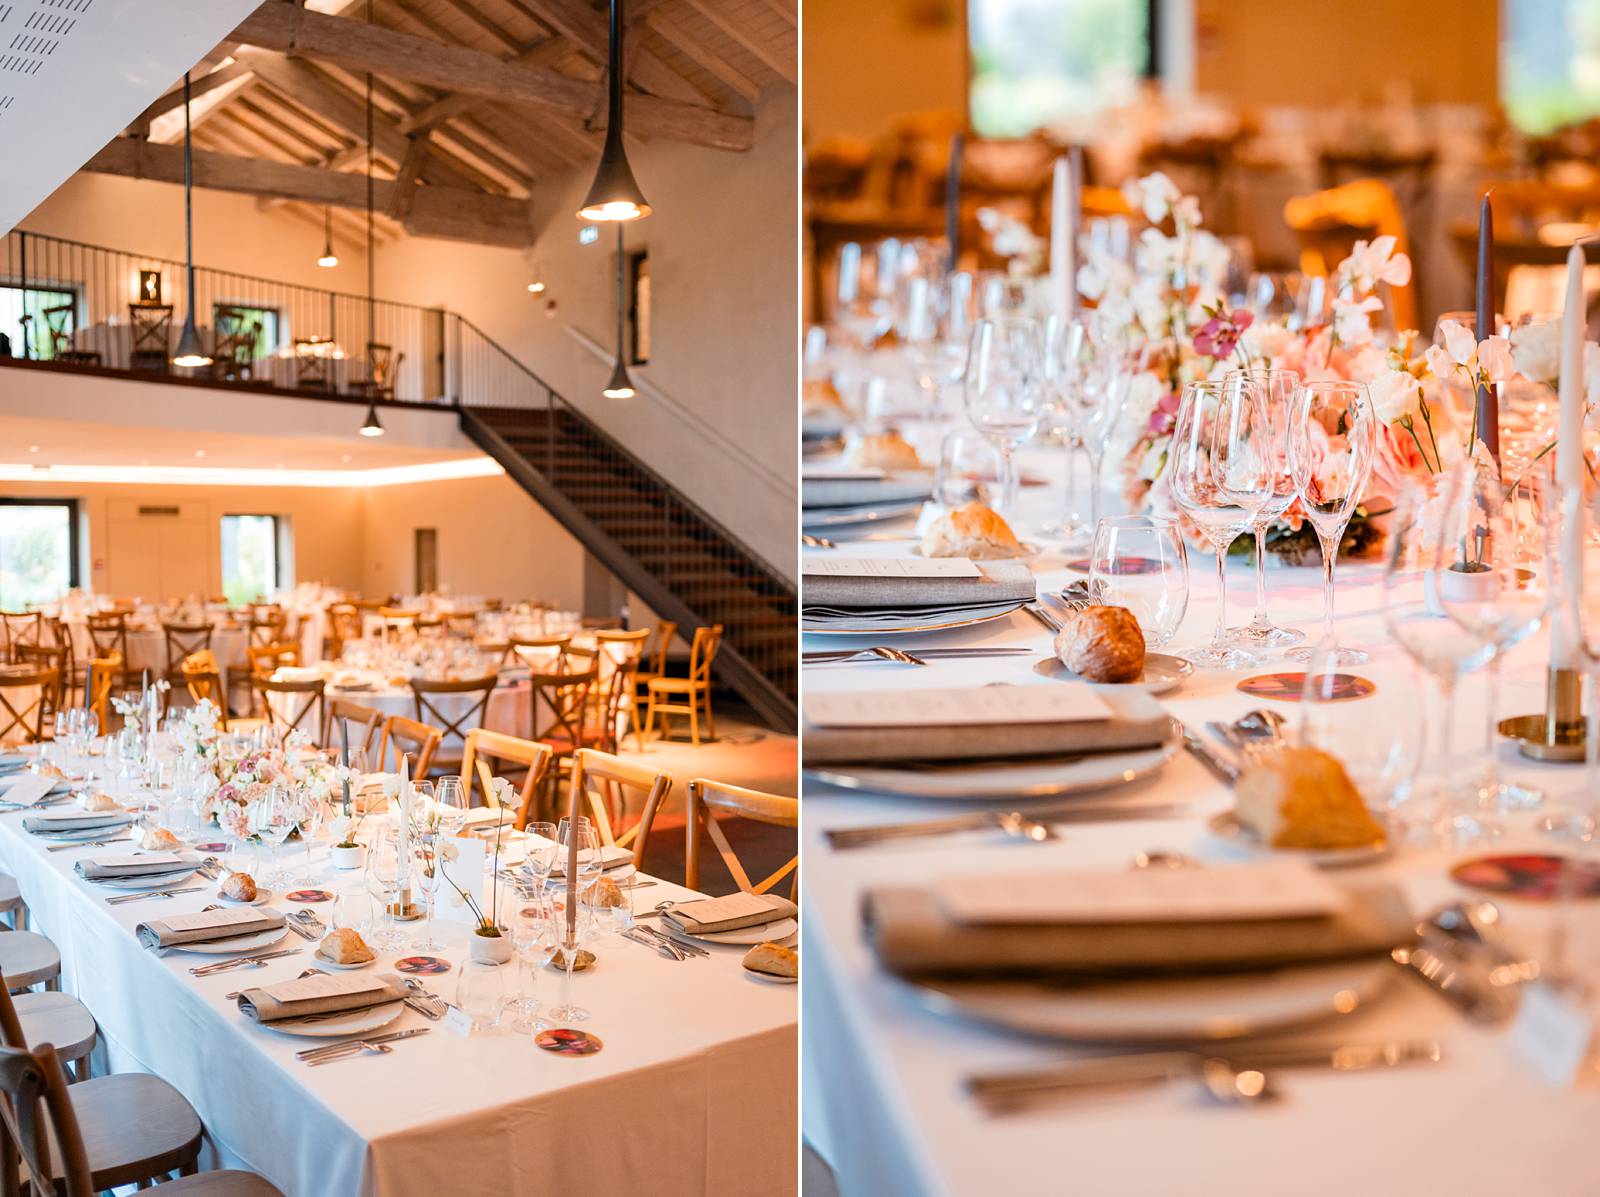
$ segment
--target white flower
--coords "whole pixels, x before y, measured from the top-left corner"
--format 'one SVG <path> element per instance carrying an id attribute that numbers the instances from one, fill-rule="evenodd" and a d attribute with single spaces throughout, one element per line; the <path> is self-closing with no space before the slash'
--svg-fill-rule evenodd
<path id="1" fill-rule="evenodd" d="M 515 802 L 516 790 L 510 781 L 504 778 L 497 777 L 492 779 L 492 787 L 497 804 L 501 806 L 510 806 Z"/>
<path id="2" fill-rule="evenodd" d="M 1477 349 L 1477 340 L 1475 332 L 1460 322 L 1447 320 L 1441 323 L 1440 328 L 1445 340 L 1445 349 L 1451 361 L 1458 366 L 1467 366 L 1473 362 Z"/>
<path id="3" fill-rule="evenodd" d="M 1175 183 L 1163 172 L 1157 171 L 1141 179 L 1131 180 L 1124 184 L 1123 192 L 1131 207 L 1142 212 L 1150 223 L 1159 224 L 1165 219 L 1171 210 L 1183 197 Z"/>
<path id="4" fill-rule="evenodd" d="M 1369 296 L 1358 301 L 1340 297 L 1333 300 L 1334 332 L 1341 343 L 1350 346 L 1363 345 L 1371 341 L 1373 336 L 1369 313 L 1382 310 L 1382 302 L 1375 297 Z"/>
<path id="5" fill-rule="evenodd" d="M 1368 390 L 1375 410 L 1385 423 L 1394 423 L 1409 415 L 1417 415 L 1420 410 L 1421 389 L 1419 381 L 1408 373 L 1398 370 L 1383 370 L 1368 382 Z"/>
<path id="6" fill-rule="evenodd" d="M 1377 237 L 1373 242 L 1357 241 L 1351 253 L 1337 268 L 1336 275 L 1341 289 L 1348 289 L 1354 296 L 1363 296 L 1371 292 L 1380 281 L 1395 286 L 1404 286 L 1411 278 L 1411 262 L 1407 255 L 1393 253 L 1398 239 L 1392 235 Z"/>
<path id="7" fill-rule="evenodd" d="M 1515 371 L 1511 344 L 1505 337 L 1494 335 L 1487 338 L 1477 346 L 1477 362 L 1489 382 L 1501 382 L 1510 377 Z"/>
<path id="8" fill-rule="evenodd" d="M 1555 321 L 1542 321 L 1515 328 L 1510 337 L 1512 357 L 1517 370 L 1527 379 L 1553 386 L 1558 383 L 1560 368 L 1561 325 Z"/>
<path id="9" fill-rule="evenodd" d="M 400 793 L 400 779 L 398 774 L 390 774 L 386 773 L 381 775 L 381 784 L 384 794 L 390 798 L 397 798 Z"/>

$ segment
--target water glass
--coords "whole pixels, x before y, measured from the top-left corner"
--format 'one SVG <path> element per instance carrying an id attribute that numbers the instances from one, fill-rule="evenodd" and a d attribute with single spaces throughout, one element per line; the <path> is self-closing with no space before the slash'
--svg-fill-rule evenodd
<path id="1" fill-rule="evenodd" d="M 1181 531 L 1173 519 L 1153 516 L 1126 516 L 1100 519 L 1091 547 L 1090 594 L 1101 605 L 1125 607 L 1135 616 L 1148 648 L 1158 649 L 1169 643 L 1186 613 L 1189 594 L 1187 554 Z"/>
<path id="2" fill-rule="evenodd" d="M 956 427 L 945 433 L 942 439 L 934 486 L 934 500 L 947 509 L 953 510 L 974 501 L 992 508 L 1001 504 L 1005 477 L 1004 461 L 1000 452 L 990 440 L 970 428 Z"/>

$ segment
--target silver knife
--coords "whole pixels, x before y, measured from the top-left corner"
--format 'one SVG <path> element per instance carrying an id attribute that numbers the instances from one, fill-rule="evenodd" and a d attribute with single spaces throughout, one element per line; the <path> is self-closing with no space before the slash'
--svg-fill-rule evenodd
<path id="1" fill-rule="evenodd" d="M 1196 736 L 1185 728 L 1183 732 L 1183 742 L 1185 749 L 1199 761 L 1209 772 L 1230 787 L 1238 782 L 1239 770 L 1221 757 Z"/>
<path id="2" fill-rule="evenodd" d="M 204 888 L 200 886 L 190 886 L 150 892 L 126 895 L 107 899 L 107 904 L 124 904 L 149 899 L 174 897 L 179 894 L 198 891 Z"/>
<path id="3" fill-rule="evenodd" d="M 1159 807 L 1076 803 L 1072 805 L 1025 806 L 1004 810 L 987 810 L 939 819 L 858 827 L 827 829 L 824 833 L 832 848 L 841 850 L 868 846 L 885 840 L 933 836 L 996 826 L 1005 815 L 1015 813 L 1042 821 L 1066 823 L 1161 817 L 1171 813 L 1174 808 L 1169 806 Z"/>
<path id="4" fill-rule="evenodd" d="M 303 1050 L 296 1053 L 297 1058 L 304 1061 L 310 1061 L 351 1051 L 361 1050 L 363 1044 L 377 1044 L 393 1042 L 429 1033 L 432 1029 L 428 1027 L 419 1027 L 378 1035 L 359 1038 L 317 1048 Z"/>
<path id="5" fill-rule="evenodd" d="M 949 658 L 972 658 L 1024 655 L 1037 655 L 1038 649 L 1016 646 L 971 646 L 927 649 L 907 648 L 903 649 L 915 656 L 934 659 Z M 815 651 L 802 654 L 802 662 L 810 663 L 837 660 L 857 655 L 860 650 L 839 650 L 835 651 Z"/>
<path id="6" fill-rule="evenodd" d="M 219 962 L 192 967 L 188 971 L 195 976 L 207 976 L 245 966 L 300 953 L 300 948 L 287 948 L 268 952 L 256 953 Z"/>

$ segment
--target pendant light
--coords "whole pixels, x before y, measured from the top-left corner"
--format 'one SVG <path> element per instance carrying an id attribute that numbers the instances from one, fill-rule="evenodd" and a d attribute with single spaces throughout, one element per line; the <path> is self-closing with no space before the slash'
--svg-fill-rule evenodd
<path id="1" fill-rule="evenodd" d="M 187 71 L 184 77 L 184 115 L 185 119 L 184 166 L 187 293 L 187 308 L 183 328 L 172 361 L 174 365 L 191 368 L 211 365 L 212 358 L 204 349 L 195 325 L 195 276 L 192 247 L 192 157 L 190 111 L 190 78 Z"/>
<path id="2" fill-rule="evenodd" d="M 325 208 L 325 246 L 322 254 L 316 262 L 319 267 L 331 268 L 337 266 L 339 260 L 332 245 L 331 230 L 331 205 Z"/>
<path id="3" fill-rule="evenodd" d="M 596 175 L 578 216 L 587 221 L 630 221 L 649 216 L 651 209 L 641 192 L 628 162 L 623 141 L 622 18 L 622 0 L 610 0 L 609 57 L 608 61 L 609 107 L 607 129 L 601 157 Z"/>
<path id="4" fill-rule="evenodd" d="M 359 430 L 360 434 L 365 437 L 379 437 L 384 435 L 384 429 L 379 420 L 374 403 L 369 403 L 369 407 L 364 421 Z"/>
<path id="5" fill-rule="evenodd" d="M 366 243 L 368 330 L 368 362 L 369 386 L 376 387 L 376 380 L 372 375 L 373 344 L 375 340 L 374 191 L 373 170 L 374 120 L 373 97 L 373 77 L 370 71 L 366 75 Z M 359 432 L 364 437 L 375 438 L 385 434 L 377 414 L 375 400 L 369 399 L 368 411 Z M 372 0 L 367 0 L 366 17 L 370 25 L 372 18 Z"/>
<path id="6" fill-rule="evenodd" d="M 611 399 L 631 399 L 636 393 L 627 370 L 624 343 L 624 266 L 625 258 L 622 227 L 619 223 L 617 228 L 616 349 L 616 358 L 613 373 L 602 393 L 604 397 Z"/>

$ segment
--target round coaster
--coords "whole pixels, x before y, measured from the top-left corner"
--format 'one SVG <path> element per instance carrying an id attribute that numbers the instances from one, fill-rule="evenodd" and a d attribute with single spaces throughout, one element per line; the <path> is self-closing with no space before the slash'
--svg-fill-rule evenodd
<path id="1" fill-rule="evenodd" d="M 394 967 L 398 972 L 415 975 L 439 975 L 448 972 L 451 967 L 449 962 L 441 958 L 430 956 L 410 956 L 397 960 Z"/>
<path id="2" fill-rule="evenodd" d="M 193 850 L 204 852 L 223 852 L 229 850 L 230 844 L 223 842 L 210 842 L 208 843 L 199 843 L 192 845 Z"/>
<path id="3" fill-rule="evenodd" d="M 570 1028 L 556 1028 L 539 1032 L 534 1038 L 534 1042 L 539 1048 L 556 1054 L 574 1056 L 585 1056 L 595 1054 L 602 1050 L 603 1044 L 600 1039 L 586 1032 Z"/>
<path id="4" fill-rule="evenodd" d="M 330 891 L 319 889 L 303 889 L 289 892 L 284 896 L 287 901 L 299 903 L 319 903 L 333 900 L 334 894 Z"/>
<path id="5" fill-rule="evenodd" d="M 579 948 L 576 953 L 573 966 L 573 973 L 585 971 L 592 967 L 596 961 L 596 955 L 587 949 Z M 547 963 L 547 967 L 560 972 L 565 972 L 565 957 L 563 949 L 558 948 Z"/>
<path id="6" fill-rule="evenodd" d="M 1107 571 L 1114 576 L 1122 576 L 1145 575 L 1160 572 L 1161 562 L 1157 559 L 1135 556 L 1118 559 L 1111 570 Z M 1088 558 L 1079 558 L 1064 563 L 1068 569 L 1087 574 L 1092 572 L 1092 561 Z"/>
<path id="7" fill-rule="evenodd" d="M 1537 902 L 1600 897 L 1600 862 L 1570 860 L 1559 855 L 1531 853 L 1483 856 L 1462 861 L 1451 868 L 1450 875 L 1454 881 L 1470 888 L 1502 896 Z M 1562 876 L 1570 867 L 1571 875 Z"/>
<path id="8" fill-rule="evenodd" d="M 1251 677 L 1238 682 L 1236 689 L 1251 696 L 1287 702 L 1301 702 L 1306 676 L 1305 672 L 1284 672 Z M 1368 679 L 1353 674 L 1337 673 L 1331 675 L 1331 683 L 1324 687 L 1320 701 L 1329 702 L 1357 700 L 1372 695 L 1376 690 L 1376 685 Z"/>

